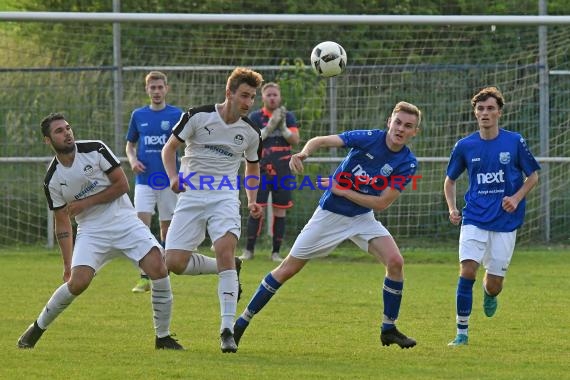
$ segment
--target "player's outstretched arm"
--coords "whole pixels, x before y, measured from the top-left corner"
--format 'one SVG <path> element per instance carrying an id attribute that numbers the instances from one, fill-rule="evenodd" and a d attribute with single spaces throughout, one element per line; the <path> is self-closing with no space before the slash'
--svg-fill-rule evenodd
<path id="1" fill-rule="evenodd" d="M 318 136 L 311 139 L 306 143 L 301 152 L 298 153 L 291 156 L 291 159 L 289 163 L 290 169 L 295 173 L 302 173 L 304 169 L 303 165 L 303 161 L 307 158 L 313 153 L 317 150 L 321 148 L 334 147 L 344 147 L 344 141 L 337 135 L 329 135 L 327 136 Z"/>

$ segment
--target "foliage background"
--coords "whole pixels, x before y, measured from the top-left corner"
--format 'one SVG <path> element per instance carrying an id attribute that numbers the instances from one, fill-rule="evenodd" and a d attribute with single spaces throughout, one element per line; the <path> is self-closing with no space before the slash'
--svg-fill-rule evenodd
<path id="1" fill-rule="evenodd" d="M 411 146 L 419 157 L 446 157 L 455 141 L 475 129 L 468 99 L 483 85 L 498 85 L 506 95 L 508 104 L 503 119 L 506 128 L 520 131 L 527 139 L 535 155 L 569 157 L 570 120 L 568 113 L 570 76 L 561 76 L 550 79 L 550 105 L 549 152 L 540 152 L 538 124 L 538 47 L 536 27 L 498 27 L 494 31 L 487 26 L 468 27 L 392 25 L 210 25 L 125 23 L 121 25 L 122 66 L 132 68 L 123 72 L 122 123 L 118 138 L 122 143 L 131 110 L 148 102 L 143 90 L 142 78 L 149 67 L 177 66 L 204 67 L 201 71 L 166 70 L 172 87 L 168 102 L 182 107 L 220 101 L 229 67 L 237 65 L 275 67 L 262 71 L 266 79 L 281 82 L 287 107 L 298 116 L 304 141 L 316 135 L 331 133 L 329 107 L 331 83 L 318 78 L 308 70 L 307 58 L 317 41 L 336 39 L 349 51 L 349 68 L 345 74 L 335 80 L 338 100 L 337 129 L 382 128 L 393 104 L 403 99 L 419 104 L 425 115 L 422 133 Z M 51 154 L 40 141 L 38 122 L 42 116 L 55 110 L 64 110 L 80 138 L 104 139 L 119 155 L 123 154 L 123 146 L 114 146 L 113 73 L 112 25 L 108 23 L 53 22 L 0 22 L 0 78 L 6 89 L 6 96 L 0 108 L 0 145 L 3 157 L 43 157 Z M 132 13 L 333 14 L 458 15 L 537 15 L 538 1 L 336 1 L 332 0 L 306 3 L 290 0 L 277 3 L 266 1 L 130 1 L 121 1 L 121 11 Z M 44 242 L 46 233 L 46 214 L 44 197 L 40 190 L 45 166 L 37 163 L 15 164 L 0 165 L 1 184 L 0 219 L 8 228 L 0 234 L 0 244 Z M 408 192 L 380 218 L 394 234 L 416 245 L 428 238 L 454 242 L 458 232 L 448 225 L 441 187 L 445 163 L 424 163 L 419 168 L 424 175 L 421 194 Z M 552 242 L 567 244 L 570 219 L 568 164 L 551 164 L 548 168 L 550 175 Z M 66 1 L 2 0 L 0 10 L 88 12 L 112 12 L 112 1 Z M 568 26 L 548 27 L 548 65 L 551 70 L 569 70 L 569 37 Z M 540 192 L 535 190 L 529 200 L 529 216 L 520 236 L 523 242 L 541 241 L 544 234 L 544 212 L 540 204 Z M 294 236 L 311 214 L 320 194 L 314 191 L 295 193 L 296 203 L 289 226 L 289 236 Z M 548 15 L 570 15 L 570 2 L 548 0 Z M 330 163 L 310 166 L 308 175 L 329 174 Z M 323 152 L 321 156 L 337 156 L 344 152 Z"/>

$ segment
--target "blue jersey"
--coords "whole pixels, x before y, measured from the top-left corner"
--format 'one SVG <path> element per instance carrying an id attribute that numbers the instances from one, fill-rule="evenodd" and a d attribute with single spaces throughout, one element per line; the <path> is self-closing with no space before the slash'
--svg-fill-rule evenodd
<path id="1" fill-rule="evenodd" d="M 136 109 L 132 113 L 126 138 L 128 141 L 137 144 L 137 159 L 146 166 L 145 172 L 136 175 L 135 183 L 147 185 L 149 176 L 153 173 L 165 171 L 161 156 L 162 149 L 171 135 L 172 129 L 181 117 L 182 111 L 174 106 L 168 105 L 163 109 L 159 111 L 153 111 L 149 105 Z"/>
<path id="2" fill-rule="evenodd" d="M 500 129 L 497 137 L 491 140 L 482 140 L 478 131 L 458 141 L 452 151 L 447 170 L 447 176 L 454 181 L 467 169 L 469 178 L 469 185 L 465 197 L 466 204 L 463 210 L 463 224 L 470 224 L 489 231 L 510 232 L 520 227 L 523 223 L 525 212 L 525 199 L 521 201 L 514 213 L 508 213 L 502 207 L 502 199 L 506 196 L 512 196 L 522 187 L 524 180 L 523 173 L 528 176 L 541 168 L 531 153 L 523 137 L 517 133 Z"/>
<path id="3" fill-rule="evenodd" d="M 398 152 L 391 151 L 386 144 L 387 132 L 382 130 L 356 130 L 345 132 L 339 135 L 347 148 L 351 148 L 348 154 L 335 171 L 333 175 L 341 187 L 350 187 L 354 190 L 369 195 L 378 196 L 385 189 L 389 187 L 402 191 L 416 171 L 418 166 L 416 158 L 409 148 L 405 146 Z M 350 217 L 370 212 L 371 208 L 363 207 L 343 197 L 334 195 L 330 189 L 325 191 L 318 204 L 325 210 Z"/>

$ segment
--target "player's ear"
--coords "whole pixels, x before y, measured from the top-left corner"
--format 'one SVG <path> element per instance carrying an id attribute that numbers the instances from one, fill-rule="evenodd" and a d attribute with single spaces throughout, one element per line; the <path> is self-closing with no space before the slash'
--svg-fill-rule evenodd
<path id="1" fill-rule="evenodd" d="M 388 129 L 390 128 L 391 118 L 392 117 L 388 117 L 386 123 L 386 125 Z"/>

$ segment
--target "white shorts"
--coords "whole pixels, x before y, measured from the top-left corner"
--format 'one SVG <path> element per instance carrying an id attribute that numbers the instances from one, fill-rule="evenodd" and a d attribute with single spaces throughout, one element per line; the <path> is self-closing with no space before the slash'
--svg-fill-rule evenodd
<path id="1" fill-rule="evenodd" d="M 511 232 L 495 232 L 482 229 L 473 225 L 462 225 L 459 240 L 459 261 L 472 260 L 483 265 L 487 273 L 501 277 L 505 277 L 509 265 L 513 254 L 516 240 L 516 230 Z"/>
<path id="2" fill-rule="evenodd" d="M 295 241 L 289 255 L 297 258 L 306 260 L 318 257 L 322 257 L 326 256 L 336 248 L 339 244 L 348 239 L 352 241 L 363 251 L 368 252 L 368 242 L 374 238 L 385 236 L 391 236 L 389 232 L 380 222 L 376 220 L 373 211 L 364 214 L 350 217 L 330 212 L 318 207 Z"/>
<path id="3" fill-rule="evenodd" d="M 141 184 L 136 184 L 134 194 L 134 206 L 137 212 L 142 213 L 149 213 L 154 215 L 155 211 L 155 206 L 158 210 L 159 221 L 170 221 L 172 218 L 178 197 L 170 188 L 160 190 L 154 189 L 147 185 Z"/>
<path id="4" fill-rule="evenodd" d="M 78 230 L 72 258 L 72 267 L 83 265 L 93 268 L 96 272 L 111 260 L 117 257 L 123 256 L 129 258 L 138 268 L 140 260 L 154 247 L 158 247 L 162 254 L 162 247 L 153 235 L 148 227 L 138 218 L 132 213 L 132 217 L 119 219 L 118 222 L 111 226 L 107 226 L 102 230 L 97 231 L 91 230 Z"/>
<path id="5" fill-rule="evenodd" d="M 229 231 L 239 239 L 241 230 L 240 202 L 236 191 L 218 191 L 208 190 L 204 191 L 194 190 L 189 190 L 181 193 L 169 228 L 165 243 L 166 249 L 178 249 L 190 251 L 195 251 L 205 239 L 206 230 L 213 243 Z"/>

